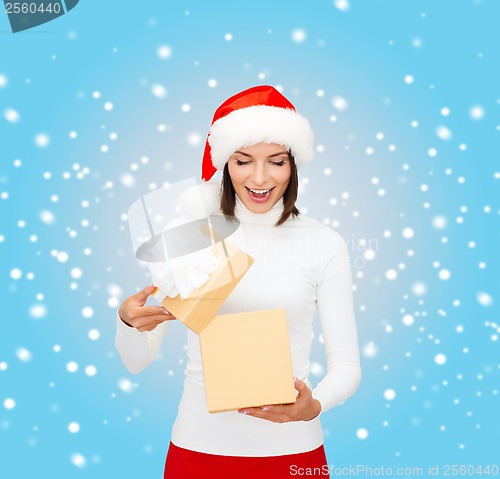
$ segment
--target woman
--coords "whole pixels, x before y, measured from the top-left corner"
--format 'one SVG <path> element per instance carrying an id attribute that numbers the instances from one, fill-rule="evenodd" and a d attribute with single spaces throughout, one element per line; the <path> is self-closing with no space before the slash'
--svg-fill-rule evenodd
<path id="1" fill-rule="evenodd" d="M 188 359 L 184 389 L 166 460 L 164 477 L 169 479 L 198 477 L 241 478 L 251 477 L 278 478 L 304 474 L 307 468 L 317 468 L 328 478 L 328 467 L 324 450 L 320 415 L 344 401 L 356 391 L 361 377 L 356 327 L 353 308 L 352 282 L 346 243 L 334 230 L 300 214 L 295 205 L 298 191 L 297 168 L 311 161 L 313 150 L 313 135 L 307 120 L 298 114 L 292 104 L 272 86 L 259 86 L 241 92 L 227 100 L 216 110 L 205 148 L 201 177 L 207 182 L 217 170 L 222 170 L 222 184 L 208 183 L 201 186 L 208 208 L 222 213 L 229 219 L 236 217 L 240 223 L 240 236 L 244 250 L 256 260 L 219 310 L 217 314 L 286 308 L 297 400 L 294 404 L 246 408 L 242 410 L 209 414 L 206 408 L 201 357 L 198 335 L 188 330 Z M 163 307 L 143 306 L 155 287 L 149 286 L 139 293 L 126 299 L 118 310 L 116 346 L 127 368 L 136 374 L 153 361 L 160 347 L 172 316 Z M 327 361 L 327 373 L 313 391 L 308 378 L 313 316 L 317 306 Z"/>

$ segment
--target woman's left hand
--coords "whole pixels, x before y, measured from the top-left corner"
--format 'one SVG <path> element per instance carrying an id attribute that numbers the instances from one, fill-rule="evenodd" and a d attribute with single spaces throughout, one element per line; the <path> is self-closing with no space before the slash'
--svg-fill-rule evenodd
<path id="1" fill-rule="evenodd" d="M 283 405 L 269 405 L 261 407 L 240 408 L 237 412 L 279 423 L 294 421 L 308 421 L 318 416 L 321 410 L 321 403 L 312 397 L 312 392 L 303 381 L 295 378 L 295 387 L 298 393 L 295 403 Z"/>

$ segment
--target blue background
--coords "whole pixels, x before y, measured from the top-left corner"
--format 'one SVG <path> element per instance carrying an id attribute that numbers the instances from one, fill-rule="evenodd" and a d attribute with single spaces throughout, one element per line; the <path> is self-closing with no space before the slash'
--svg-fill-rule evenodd
<path id="1" fill-rule="evenodd" d="M 0 335 L 0 476 L 7 478 L 48 477 L 59 478 L 160 477 L 182 388 L 187 330 L 174 323 L 156 362 L 138 376 L 128 374 L 114 348 L 116 306 L 127 296 L 149 284 L 146 270 L 134 259 L 125 212 L 135 199 L 164 183 L 199 175 L 204 142 L 216 107 L 234 93 L 258 84 L 276 85 L 309 120 L 315 132 L 316 159 L 300 171 L 302 211 L 341 232 L 350 247 L 363 378 L 355 396 L 322 416 L 328 462 L 333 466 L 396 467 L 422 467 L 426 478 L 428 465 L 462 464 L 480 466 L 499 462 L 499 379 L 498 250 L 499 180 L 499 3 L 493 0 L 350 0 L 348 10 L 332 1 L 136 2 L 82 0 L 75 9 L 54 21 L 22 33 L 12 34 L 5 11 L 0 12 L 0 281 L 3 331 Z M 312 355 L 314 384 L 324 375 L 323 351 L 317 323 Z M 157 53 L 162 45 L 172 52 L 166 59 Z M 99 339 L 89 339 L 89 330 L 99 331 Z M 71 422 L 80 425 L 77 433 L 68 431 Z M 73 373 L 67 370 L 72 361 L 79 367 Z M 387 389 L 395 391 L 394 399 L 386 399 Z M 445 364 L 436 363 L 438 353 L 446 358 Z M 411 239 L 402 233 L 408 228 L 414 230 Z M 348 108 L 338 108 L 340 96 Z"/>

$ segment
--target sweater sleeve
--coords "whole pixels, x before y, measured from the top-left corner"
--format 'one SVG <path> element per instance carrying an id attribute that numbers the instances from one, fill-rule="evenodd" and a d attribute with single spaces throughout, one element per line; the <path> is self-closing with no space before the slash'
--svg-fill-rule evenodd
<path id="1" fill-rule="evenodd" d="M 317 303 L 324 343 L 327 366 L 327 374 L 313 390 L 313 397 L 321 403 L 321 414 L 341 403 L 354 394 L 360 384 L 361 374 L 359 351 L 353 301 L 352 280 L 347 246 L 345 241 L 337 232 L 334 244 L 334 254 L 325 265 L 323 277 L 317 288 Z"/>
<path id="2" fill-rule="evenodd" d="M 126 325 L 120 318 L 117 311 L 116 318 L 116 329 L 115 346 L 125 366 L 130 373 L 137 374 L 151 364 L 157 356 L 171 321 L 164 321 L 151 331 L 140 332 L 135 328 Z"/>

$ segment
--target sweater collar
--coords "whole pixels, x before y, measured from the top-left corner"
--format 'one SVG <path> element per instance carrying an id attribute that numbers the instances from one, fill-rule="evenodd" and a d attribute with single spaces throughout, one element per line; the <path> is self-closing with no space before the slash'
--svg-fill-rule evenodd
<path id="1" fill-rule="evenodd" d="M 239 221 L 243 224 L 247 223 L 252 224 L 275 225 L 282 213 L 284 207 L 283 198 L 280 199 L 268 212 L 259 214 L 250 212 L 240 199 L 236 193 L 235 198 L 236 202 L 235 207 L 235 214 Z"/>

